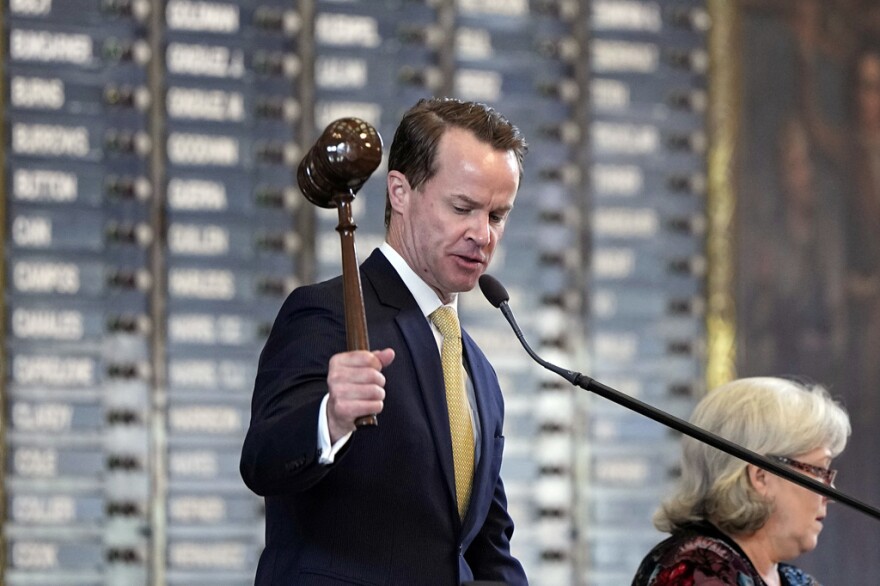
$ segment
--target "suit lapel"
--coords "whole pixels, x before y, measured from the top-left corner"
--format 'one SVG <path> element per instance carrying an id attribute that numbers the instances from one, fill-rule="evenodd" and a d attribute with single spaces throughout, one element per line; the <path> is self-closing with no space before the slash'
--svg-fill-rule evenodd
<path id="1" fill-rule="evenodd" d="M 491 395 L 489 391 L 495 383 L 491 370 L 485 361 L 481 352 L 472 338 L 463 331 L 463 346 L 474 391 L 480 425 L 480 435 L 481 455 L 474 473 L 471 503 L 465 520 L 469 525 L 473 516 L 481 506 L 481 501 L 480 497 L 488 483 L 494 451 L 494 434 L 496 413 L 491 401 Z"/>
<path id="2" fill-rule="evenodd" d="M 455 510 L 454 468 L 441 362 L 435 339 L 428 323 L 415 300 L 385 256 L 377 249 L 362 265 L 363 274 L 373 288 L 380 303 L 398 309 L 395 319 L 411 357 L 433 357 L 411 364 L 420 392 L 425 415 L 434 441 L 435 448 L 446 483 L 450 504 Z"/>
<path id="3" fill-rule="evenodd" d="M 396 319 L 413 356 L 436 356 L 436 360 L 424 360 L 422 368 L 415 368 L 423 403 L 445 479 L 451 502 L 454 506 L 455 500 L 454 466 L 451 446 L 452 444 L 449 426 L 442 369 L 435 340 L 420 310 L 416 307 L 415 312 L 401 312 Z"/>

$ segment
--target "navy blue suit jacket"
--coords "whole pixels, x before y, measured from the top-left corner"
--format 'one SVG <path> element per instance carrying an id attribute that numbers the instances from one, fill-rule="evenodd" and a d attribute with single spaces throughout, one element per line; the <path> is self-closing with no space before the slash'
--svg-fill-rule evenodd
<path id="1" fill-rule="evenodd" d="M 395 270 L 381 252 L 375 251 L 361 266 L 363 294 L 371 349 L 394 348 L 397 357 L 384 371 L 386 396 L 378 427 L 357 430 L 331 466 L 318 464 L 317 421 L 320 402 L 327 391 L 326 376 L 329 357 L 346 349 L 342 285 L 341 278 L 296 289 L 283 304 L 261 356 L 253 397 L 250 426 L 243 447 L 240 469 L 245 483 L 266 501 L 266 546 L 260 560 L 256 582 L 260 585 L 454 585 L 473 579 L 504 581 L 512 586 L 528 584 L 521 565 L 510 553 L 509 542 L 513 528 L 500 475 L 503 446 L 503 399 L 494 370 L 471 338 L 463 332 L 465 358 L 475 390 L 481 429 L 481 450 L 467 516 L 460 522 L 455 502 L 453 463 L 440 358 L 430 326 Z"/>

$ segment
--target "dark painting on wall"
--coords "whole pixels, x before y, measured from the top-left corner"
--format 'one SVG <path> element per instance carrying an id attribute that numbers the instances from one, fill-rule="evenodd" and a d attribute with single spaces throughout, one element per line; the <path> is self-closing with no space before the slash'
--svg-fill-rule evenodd
<path id="1" fill-rule="evenodd" d="M 840 471 L 837 488 L 874 506 L 880 506 L 880 243 L 880 2 L 861 0 L 740 0 L 738 4 L 738 135 L 736 139 L 735 222 L 736 371 L 738 376 L 773 374 L 821 383 L 846 406 L 854 428 L 847 450 L 834 464 Z M 798 561 L 825 584 L 860 584 L 880 574 L 880 522 L 842 505 L 832 505 L 817 549 Z"/>

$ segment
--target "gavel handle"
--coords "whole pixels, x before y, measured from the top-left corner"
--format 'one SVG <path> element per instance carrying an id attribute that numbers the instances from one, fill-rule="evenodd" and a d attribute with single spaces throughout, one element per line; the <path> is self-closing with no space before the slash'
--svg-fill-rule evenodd
<path id="1" fill-rule="evenodd" d="M 354 235 L 357 226 L 353 221 L 351 206 L 354 196 L 351 191 L 337 194 L 334 200 L 338 209 L 339 223 L 336 229 L 340 234 L 342 253 L 342 263 L 344 302 L 347 346 L 347 350 L 369 350 L 369 345 L 362 289 L 356 251 Z M 374 414 L 360 417 L 355 420 L 356 427 L 373 426 L 378 425 L 377 416 Z"/>

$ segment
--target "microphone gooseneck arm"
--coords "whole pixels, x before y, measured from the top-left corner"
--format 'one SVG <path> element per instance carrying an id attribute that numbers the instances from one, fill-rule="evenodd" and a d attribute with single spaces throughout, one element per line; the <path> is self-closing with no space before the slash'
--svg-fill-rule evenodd
<path id="1" fill-rule="evenodd" d="M 509 306 L 509 296 L 501 283 L 492 276 L 485 274 L 480 277 L 479 285 L 482 291 L 491 304 L 501 310 L 526 352 L 541 366 L 561 376 L 574 385 L 596 394 L 715 448 L 786 479 L 812 491 L 853 508 L 880 521 L 880 509 L 849 496 L 832 487 L 780 464 L 765 456 L 752 451 L 726 439 L 618 391 L 580 373 L 565 369 L 546 361 L 536 354 L 529 345 L 517 323 Z"/>

